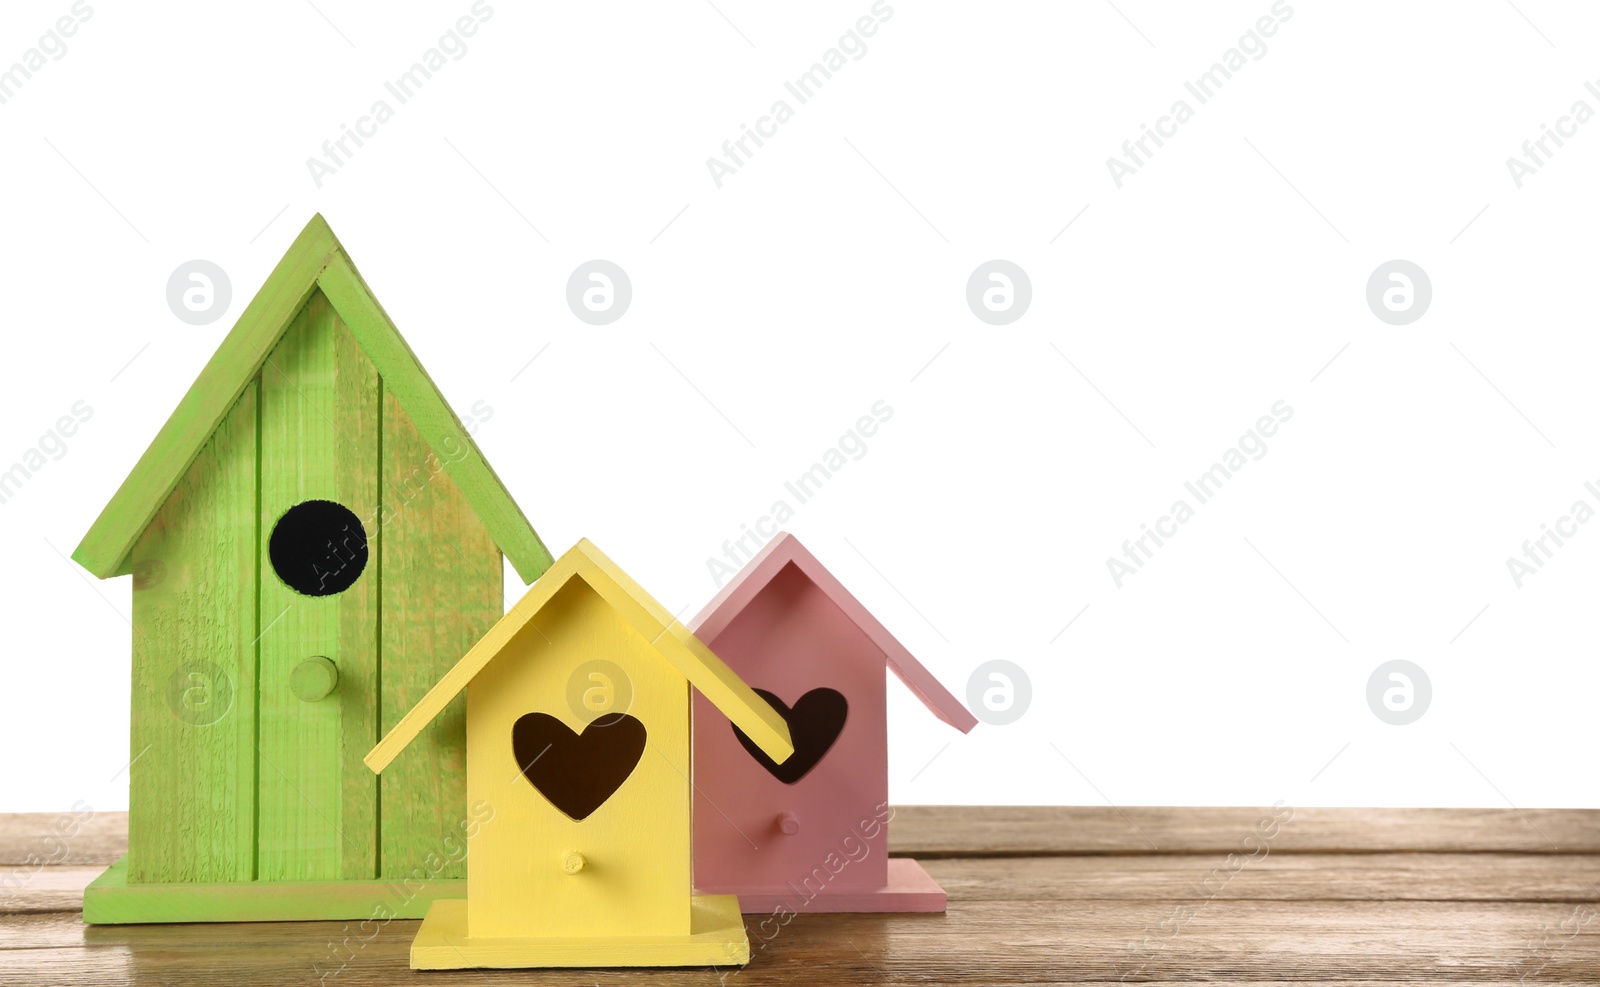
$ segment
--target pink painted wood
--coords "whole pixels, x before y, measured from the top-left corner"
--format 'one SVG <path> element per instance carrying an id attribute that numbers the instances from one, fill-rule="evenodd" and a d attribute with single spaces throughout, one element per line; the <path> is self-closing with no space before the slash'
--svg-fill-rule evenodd
<path id="1" fill-rule="evenodd" d="M 785 901 L 795 910 L 943 911 L 943 894 L 919 866 L 890 866 L 887 855 L 887 781 L 886 664 L 939 719 L 967 732 L 977 720 L 791 534 L 780 533 L 695 616 L 689 628 L 748 683 L 793 709 L 810 692 L 823 687 L 843 694 L 848 705 L 842 728 L 817 764 L 791 785 L 777 777 L 745 749 L 729 722 L 698 694 L 694 701 L 694 864 L 696 887 L 703 892 L 739 894 L 745 911 L 766 911 Z M 791 721 L 799 758 L 805 758 L 805 725 Z"/>
<path id="2" fill-rule="evenodd" d="M 915 859 L 900 857 L 888 860 L 888 883 L 880 888 L 863 890 L 843 889 L 812 895 L 810 889 L 816 882 L 802 886 L 799 891 L 785 889 L 779 892 L 745 891 L 737 896 L 744 914 L 782 915 L 785 910 L 794 913 L 868 913 L 945 912 L 947 894 Z"/>

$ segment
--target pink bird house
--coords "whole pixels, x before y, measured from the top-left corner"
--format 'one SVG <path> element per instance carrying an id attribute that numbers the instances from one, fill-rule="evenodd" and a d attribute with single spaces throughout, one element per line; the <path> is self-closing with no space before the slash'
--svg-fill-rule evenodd
<path id="1" fill-rule="evenodd" d="M 938 718 L 966 733 L 977 723 L 973 716 L 794 536 L 781 532 L 712 599 L 690 625 L 693 632 L 787 721 L 796 753 L 777 764 L 697 694 L 693 728 L 694 814 L 693 866 L 696 887 L 706 893 L 737 894 L 743 912 L 943 912 L 946 893 L 914 859 L 888 857 L 886 665 Z"/>

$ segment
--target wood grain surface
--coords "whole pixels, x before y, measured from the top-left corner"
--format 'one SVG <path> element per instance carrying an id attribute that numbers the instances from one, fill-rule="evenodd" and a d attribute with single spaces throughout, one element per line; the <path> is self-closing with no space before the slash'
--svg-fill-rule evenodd
<path id="1" fill-rule="evenodd" d="M 256 665 L 258 563 L 255 514 L 258 484 L 259 384 L 249 384 L 133 547 L 131 706 L 130 801 L 142 820 L 130 840 L 137 860 L 129 862 L 136 881 L 247 881 L 253 879 L 257 788 L 254 726 L 257 714 Z"/>
<path id="2" fill-rule="evenodd" d="M 1052 984 L 1082 982 L 1320 984 L 1600 983 L 1600 812 L 1589 810 L 1297 809 L 1269 840 L 1245 844 L 1271 809 L 1187 808 L 902 807 L 891 825 L 891 853 L 915 853 L 950 894 L 946 915 L 796 915 L 786 923 L 747 915 L 753 958 L 743 969 L 411 972 L 406 957 L 417 922 L 85 927 L 77 911 L 83 886 L 126 849 L 125 814 L 97 813 L 61 836 L 58 814 L 0 815 L 0 983 L 61 984 L 496 984 Z"/>
<path id="3" fill-rule="evenodd" d="M 259 612 L 263 630 L 256 644 L 259 660 L 258 786 L 255 878 L 266 882 L 376 878 L 377 784 L 360 762 L 366 739 L 376 735 L 378 580 L 364 577 L 339 594 L 306 597 L 273 572 L 269 546 L 274 527 L 289 509 L 308 500 L 333 501 L 365 520 L 379 515 L 379 376 L 324 295 L 316 291 L 266 360 L 260 384 L 260 541 Z M 295 696 L 289 681 L 295 666 L 319 654 L 339 665 L 341 686 L 329 700 L 307 704 Z M 325 555 L 319 545 L 316 564 L 321 571 L 340 574 L 349 561 L 331 542 Z M 376 532 L 366 532 L 373 552 L 381 543 Z"/>

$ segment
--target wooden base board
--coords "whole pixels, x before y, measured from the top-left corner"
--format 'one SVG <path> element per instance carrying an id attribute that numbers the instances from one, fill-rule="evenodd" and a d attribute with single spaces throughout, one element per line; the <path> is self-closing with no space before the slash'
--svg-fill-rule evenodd
<path id="1" fill-rule="evenodd" d="M 783 908 L 796 914 L 815 913 L 943 913 L 946 909 L 946 893 L 915 859 L 896 857 L 888 860 L 888 885 L 872 890 L 851 889 L 833 890 L 825 888 L 821 893 L 813 894 L 803 886 L 792 886 L 786 889 L 699 889 L 737 894 L 742 912 L 746 914 L 771 914 Z"/>
<path id="2" fill-rule="evenodd" d="M 356 881 L 207 883 L 203 884 L 130 884 L 127 880 L 127 857 L 121 857 L 84 890 L 83 915 L 86 924 L 296 921 L 423 917 L 436 898 L 464 896 L 467 883 L 462 879 Z"/>
<path id="3" fill-rule="evenodd" d="M 473 938 L 467 934 L 467 902 L 463 900 L 438 900 L 431 906 L 410 948 L 410 966 L 414 969 L 605 967 L 731 966 L 748 963 L 750 948 L 737 900 L 733 896 L 696 895 L 692 901 L 691 932 L 686 936 Z"/>

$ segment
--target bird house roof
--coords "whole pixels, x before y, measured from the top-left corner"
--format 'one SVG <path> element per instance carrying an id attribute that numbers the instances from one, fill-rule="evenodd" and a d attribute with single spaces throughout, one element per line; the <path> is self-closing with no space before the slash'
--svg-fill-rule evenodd
<path id="1" fill-rule="evenodd" d="M 369 289 L 321 214 L 314 216 L 288 250 L 73 553 L 73 558 L 100 579 L 130 572 L 131 550 L 308 300 L 320 288 L 423 437 L 435 451 L 465 449 L 468 455 L 441 456 L 444 466 L 497 545 L 525 581 L 533 581 L 552 563 L 551 555 Z"/>
<path id="2" fill-rule="evenodd" d="M 403 717 L 364 759 L 370 769 L 380 772 L 484 669 L 571 579 L 581 579 L 668 662 L 767 754 L 781 763 L 794 751 L 785 721 L 708 648 L 586 538 L 565 553 L 445 676 Z"/>
<path id="3" fill-rule="evenodd" d="M 787 565 L 794 565 L 840 609 L 884 655 L 889 668 L 937 718 L 966 733 L 978 722 L 971 712 L 934 677 L 793 535 L 781 531 L 708 603 L 689 625 L 700 638 L 713 641 Z"/>

